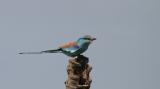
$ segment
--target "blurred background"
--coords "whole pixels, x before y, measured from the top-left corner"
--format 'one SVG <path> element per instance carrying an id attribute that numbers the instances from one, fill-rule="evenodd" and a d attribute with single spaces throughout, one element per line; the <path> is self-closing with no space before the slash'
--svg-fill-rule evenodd
<path id="1" fill-rule="evenodd" d="M 31 55 L 19 55 L 18 52 L 29 51 L 39 51 L 56 48 L 69 41 L 76 41 L 79 37 L 88 34 L 98 38 L 90 47 L 84 55 L 90 58 L 90 64 L 94 67 L 91 74 L 93 80 L 91 89 L 160 89 L 160 63 L 159 59 L 160 47 L 159 48 L 160 42 L 159 40 L 160 36 L 160 7 L 159 5 L 160 1 L 156 0 L 1 0 L 0 3 L 0 89 L 55 89 L 53 88 L 61 89 L 65 89 L 64 81 L 65 81 L 67 77 L 66 68 L 68 61 L 70 58 L 62 54 L 53 54 Z"/>

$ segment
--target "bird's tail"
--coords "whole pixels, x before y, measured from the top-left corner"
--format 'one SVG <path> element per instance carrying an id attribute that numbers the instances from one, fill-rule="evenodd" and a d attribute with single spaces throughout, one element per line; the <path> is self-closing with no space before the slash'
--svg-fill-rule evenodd
<path id="1" fill-rule="evenodd" d="M 47 50 L 39 52 L 22 52 L 18 54 L 37 54 L 50 53 L 60 53 L 61 51 L 61 49 L 56 49 L 54 50 Z"/>

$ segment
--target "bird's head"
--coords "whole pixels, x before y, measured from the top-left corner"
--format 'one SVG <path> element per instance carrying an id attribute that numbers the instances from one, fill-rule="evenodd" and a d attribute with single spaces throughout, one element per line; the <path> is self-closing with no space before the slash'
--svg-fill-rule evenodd
<path id="1" fill-rule="evenodd" d="M 88 43 L 92 43 L 95 39 L 96 41 L 96 38 L 89 35 L 86 35 L 82 37 L 77 40 L 83 42 Z"/>

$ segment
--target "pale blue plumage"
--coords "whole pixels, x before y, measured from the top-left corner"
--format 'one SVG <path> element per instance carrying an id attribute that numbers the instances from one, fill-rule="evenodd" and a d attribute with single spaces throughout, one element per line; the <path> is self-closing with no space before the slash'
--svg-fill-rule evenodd
<path id="1" fill-rule="evenodd" d="M 55 50 L 49 50 L 38 52 L 24 52 L 19 54 L 34 54 L 49 53 L 55 53 L 59 52 L 71 57 L 79 56 L 80 55 L 87 50 L 89 46 L 92 42 L 93 41 L 97 39 L 90 36 L 91 35 L 87 35 L 83 37 L 78 39 L 76 42 L 69 43 L 62 46 Z"/>
<path id="2" fill-rule="evenodd" d="M 81 54 L 87 50 L 90 43 L 88 40 L 83 39 L 79 39 L 76 43 L 77 44 L 73 46 L 68 48 L 64 48 L 64 50 L 62 47 L 62 53 L 66 54 L 67 55 L 72 57 L 77 56 Z"/>

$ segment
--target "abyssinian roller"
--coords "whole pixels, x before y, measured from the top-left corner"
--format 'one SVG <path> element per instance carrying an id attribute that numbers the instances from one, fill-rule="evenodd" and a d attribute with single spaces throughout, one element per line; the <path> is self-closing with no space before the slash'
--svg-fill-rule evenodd
<path id="1" fill-rule="evenodd" d="M 76 41 L 74 42 L 70 42 L 61 46 L 56 49 L 51 50 L 47 50 L 39 52 L 22 52 L 18 54 L 36 54 L 51 53 L 62 53 L 66 55 L 71 57 L 75 57 L 80 55 L 86 51 L 91 43 L 95 40 L 97 39 L 89 35 L 86 35 L 80 38 Z"/>

